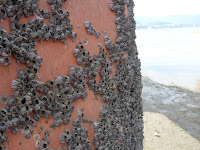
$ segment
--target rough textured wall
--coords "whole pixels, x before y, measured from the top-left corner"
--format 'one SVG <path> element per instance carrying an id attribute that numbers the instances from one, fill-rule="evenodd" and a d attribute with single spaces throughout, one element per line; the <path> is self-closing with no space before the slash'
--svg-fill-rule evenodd
<path id="1" fill-rule="evenodd" d="M 137 48 L 135 42 L 135 24 L 133 12 L 133 8 L 134 4 L 132 0 L 87 0 L 83 1 L 65 0 L 28 0 L 9 0 L 0 2 L 0 20 L 2 20 L 0 31 L 0 70 L 0 94 L 1 98 L 0 119 L 0 138 L 1 148 L 18 149 L 94 149 L 135 149 L 137 150 L 142 149 L 143 129 L 141 93 L 142 87 L 141 82 L 140 65 Z"/>

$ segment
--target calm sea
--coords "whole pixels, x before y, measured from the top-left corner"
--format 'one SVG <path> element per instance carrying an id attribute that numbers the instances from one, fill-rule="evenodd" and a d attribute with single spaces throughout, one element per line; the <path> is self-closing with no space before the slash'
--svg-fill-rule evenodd
<path id="1" fill-rule="evenodd" d="M 148 77 L 157 82 L 162 83 L 168 85 L 175 85 L 179 86 L 195 91 L 200 91 L 200 27 L 187 27 L 183 28 L 174 28 L 152 29 L 136 29 L 137 38 L 136 40 L 139 52 L 139 56 L 141 60 L 142 64 L 142 74 Z"/>

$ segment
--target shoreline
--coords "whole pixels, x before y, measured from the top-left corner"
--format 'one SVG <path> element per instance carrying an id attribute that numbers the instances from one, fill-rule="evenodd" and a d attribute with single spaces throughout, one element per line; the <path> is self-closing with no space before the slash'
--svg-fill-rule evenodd
<path id="1" fill-rule="evenodd" d="M 163 114 L 165 116 L 169 118 L 169 119 L 180 127 L 193 137 L 200 141 L 200 118 L 199 120 L 200 112 L 200 93 L 188 90 L 181 87 L 175 86 L 167 86 L 156 82 L 146 77 L 142 77 L 143 88 L 142 95 L 144 112 L 150 112 Z"/>
<path id="2" fill-rule="evenodd" d="M 191 89 L 187 87 L 176 85 L 175 84 L 173 85 L 161 83 L 157 81 L 156 81 L 147 75 L 142 71 L 142 77 L 143 79 L 147 79 L 152 81 L 163 86 L 168 87 L 174 88 L 181 89 L 184 91 L 184 90 L 188 91 L 192 93 L 200 93 L 200 91 L 196 91 Z"/>

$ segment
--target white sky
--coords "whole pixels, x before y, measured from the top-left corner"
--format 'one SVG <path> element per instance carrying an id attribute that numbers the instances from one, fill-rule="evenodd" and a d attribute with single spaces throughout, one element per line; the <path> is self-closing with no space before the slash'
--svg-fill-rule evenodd
<path id="1" fill-rule="evenodd" d="M 135 6 L 134 11 L 136 16 L 161 16 L 174 15 L 178 15 L 195 14 L 200 14 L 200 0 L 134 0 Z"/>

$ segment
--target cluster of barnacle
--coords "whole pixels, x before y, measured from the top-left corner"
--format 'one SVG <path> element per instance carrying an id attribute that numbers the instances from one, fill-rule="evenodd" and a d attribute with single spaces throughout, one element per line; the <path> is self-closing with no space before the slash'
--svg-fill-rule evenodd
<path id="1" fill-rule="evenodd" d="M 84 100 L 86 99 L 87 95 L 85 83 L 86 74 L 84 73 L 84 69 L 80 66 L 76 67 L 72 66 L 68 76 L 60 76 L 56 77 L 54 82 L 50 80 L 45 84 L 35 79 L 37 72 L 37 68 L 26 68 L 22 71 L 18 69 L 18 75 L 17 79 L 13 80 L 11 87 L 14 91 L 11 98 L 7 96 L 1 96 L 1 102 L 8 105 L 8 107 L 2 108 L 0 113 L 1 115 L 0 125 L 0 129 L 3 135 L 5 130 L 12 130 L 12 133 L 15 134 L 21 129 L 26 138 L 30 138 L 33 131 L 32 127 L 36 126 L 36 121 L 40 120 L 40 116 L 41 117 L 49 118 L 47 117 L 53 116 L 55 122 L 49 126 L 53 128 L 61 125 L 62 123 L 67 124 L 70 122 L 71 113 L 73 112 L 74 108 L 72 103 L 80 98 Z M 2 135 L 2 139 L 0 142 L 2 143 L 7 140 Z M 34 110 L 33 118 L 30 118 L 29 114 L 33 112 Z M 38 92 L 42 92 L 42 94 L 38 99 Z M 81 48 L 81 46 L 77 46 L 77 48 Z"/>
<path id="2" fill-rule="evenodd" d="M 117 149 L 121 149 L 120 144 L 119 146 L 120 141 L 119 140 L 121 136 L 120 131 L 120 121 L 116 114 L 120 115 L 120 113 L 118 111 L 116 106 L 111 107 L 107 105 L 105 105 L 102 110 L 100 114 L 99 121 L 94 123 L 94 130 L 95 132 L 93 144 L 95 149 L 100 150 L 107 149 L 107 150 L 111 149 L 113 150 Z"/>
<path id="3" fill-rule="evenodd" d="M 79 66 L 75 68 L 79 68 L 78 70 L 82 71 L 80 73 L 80 77 L 79 76 L 79 74 L 74 75 L 78 77 L 79 77 L 79 78 L 78 82 L 81 78 L 82 79 L 81 82 L 82 82 L 84 87 L 85 87 L 85 85 L 84 83 L 86 78 L 89 78 L 89 80 L 87 80 L 88 86 L 89 84 L 89 90 L 94 89 L 94 85 L 93 87 L 90 83 L 92 78 L 93 85 L 94 83 L 96 86 L 96 80 L 93 78 L 97 75 L 98 71 L 98 67 L 100 66 L 100 63 L 96 61 L 95 62 L 93 57 L 93 61 L 91 58 L 91 56 L 89 56 L 89 52 L 85 51 L 84 47 L 83 46 L 82 42 L 80 42 L 76 45 L 76 49 L 74 51 L 74 56 L 77 57 L 77 64 L 78 62 Z M 74 83 L 73 84 L 77 82 L 77 79 L 75 79 Z M 85 65 L 84 69 L 80 66 L 82 66 Z M 99 57 L 96 55 L 95 55 L 94 57 Z"/>
<path id="4" fill-rule="evenodd" d="M 5 11 L 6 16 L 10 17 L 10 27 L 11 31 L 9 37 L 4 29 L 0 26 L 0 41 L 1 45 L 0 56 L 0 64 L 5 65 L 10 65 L 10 60 L 9 58 L 11 54 L 16 58 L 18 62 L 25 63 L 29 67 L 35 67 L 38 69 L 41 64 L 34 65 L 38 58 L 37 51 L 33 49 L 36 45 L 36 41 L 40 41 L 53 39 L 55 41 L 59 41 L 65 43 L 67 43 L 65 38 L 70 37 L 73 41 L 77 38 L 77 34 L 71 30 L 73 30 L 73 26 L 70 22 L 69 17 L 69 12 L 63 11 L 62 8 L 62 4 L 67 0 L 49 0 L 47 1 L 50 5 L 53 16 L 51 16 L 51 13 L 46 10 L 37 10 L 39 0 L 28 0 L 30 1 L 22 0 L 18 0 L 14 1 L 8 0 L 10 1 L 0 2 L 0 7 L 2 6 Z M 27 24 L 21 23 L 19 22 L 23 15 L 24 14 L 27 18 L 35 13 L 40 18 L 34 19 L 30 19 Z M 49 19 L 50 22 L 47 26 L 42 19 Z M 1 20 L 7 17 L 1 17 L 1 11 L 0 13 L 0 20 Z"/>
<path id="5" fill-rule="evenodd" d="M 89 63 L 85 65 L 84 69 L 86 73 L 86 77 L 89 78 L 93 79 L 98 73 L 98 69 L 102 64 L 106 62 L 107 53 L 106 52 L 100 45 L 99 43 L 99 47 L 100 51 L 99 54 L 95 54 L 92 59 Z"/>
<path id="6" fill-rule="evenodd" d="M 136 39 L 135 32 L 135 22 L 133 18 L 134 17 L 133 12 L 133 8 L 134 4 L 132 0 L 126 0 L 128 1 L 120 0 L 114 0 L 110 3 L 110 7 L 112 11 L 113 10 L 117 16 L 115 20 L 116 24 L 116 30 L 118 33 L 116 41 L 117 44 L 113 44 L 108 36 L 105 36 L 104 39 L 106 47 L 109 51 L 109 55 L 112 62 L 118 62 L 125 53 L 127 53 L 132 56 L 137 55 L 137 50 L 135 42 L 135 37 Z M 128 8 L 128 18 L 125 14 L 125 8 L 126 4 Z"/>
<path id="7" fill-rule="evenodd" d="M 51 17 L 51 13 L 50 12 L 46 10 L 45 10 L 40 9 L 36 10 L 36 15 L 41 18 L 48 19 L 52 18 Z"/>
<path id="8" fill-rule="evenodd" d="M 113 73 L 111 68 L 112 64 L 110 61 L 106 61 L 106 58 L 107 54 L 103 48 L 99 45 L 100 51 L 100 53 L 99 54 L 95 54 L 91 60 L 91 57 L 89 56 L 89 52 L 85 51 L 85 50 L 81 42 L 80 41 L 78 45 L 77 43 L 76 49 L 74 51 L 74 56 L 78 57 L 77 58 L 77 61 L 80 66 L 85 65 L 82 75 L 86 77 L 84 78 L 88 78 L 87 83 L 90 90 L 94 90 L 93 91 L 97 99 L 98 94 L 101 94 L 101 97 L 102 101 L 105 101 L 111 98 L 112 92 L 109 93 L 109 91 L 113 91 L 114 88 L 111 88 L 109 82 L 114 82 L 114 80 L 110 79 L 109 78 L 109 74 Z M 95 79 L 96 75 L 97 77 L 98 69 L 101 65 L 100 73 L 101 79 L 100 83 L 97 83 Z M 106 95 L 108 98 L 106 99 L 104 95 Z M 112 86 L 114 85 L 116 84 L 112 84 Z"/>
<path id="9" fill-rule="evenodd" d="M 101 101 L 103 101 L 109 103 L 113 101 L 114 100 L 115 100 L 116 95 L 115 90 L 117 86 L 117 83 L 115 79 L 113 78 L 110 78 L 106 79 L 101 79 L 99 85 L 98 85 L 100 90 L 99 91 L 100 95 L 101 93 Z"/>
<path id="10" fill-rule="evenodd" d="M 73 26 L 70 22 L 69 17 L 69 12 L 65 11 L 62 10 L 62 4 L 67 0 L 47 0 L 47 3 L 50 4 L 51 12 L 52 10 L 53 17 L 50 18 L 50 22 L 49 25 L 50 30 L 52 30 L 51 34 L 54 41 L 60 41 L 64 43 L 66 43 L 66 41 L 65 41 L 67 37 L 71 37 L 73 42 L 75 40 L 77 36 L 77 34 L 76 33 L 71 30 L 73 30 Z"/>
<path id="11" fill-rule="evenodd" d="M 94 28 L 91 26 L 91 22 L 90 21 L 86 21 L 85 23 L 85 27 L 87 31 L 88 34 L 95 34 L 96 38 L 97 38 L 101 35 L 100 32 L 99 32 Z"/>
<path id="12" fill-rule="evenodd" d="M 37 40 L 41 41 L 44 39 L 43 32 L 39 30 L 35 30 L 36 26 L 41 27 L 45 24 L 44 23 L 43 20 L 35 19 L 30 19 L 28 24 L 18 24 L 17 26 L 13 24 L 11 24 L 11 28 L 10 39 L 8 46 L 11 50 L 13 56 L 14 56 L 18 63 L 24 63 L 30 68 L 34 68 L 37 70 L 38 70 L 42 63 L 42 58 L 39 56 L 37 56 L 37 52 L 34 48 L 36 44 L 35 41 Z"/>
<path id="13" fill-rule="evenodd" d="M 116 42 L 118 44 L 113 44 L 108 36 L 105 36 L 104 39 L 106 47 L 109 51 L 109 55 L 112 62 L 120 62 L 117 66 L 116 76 L 113 88 L 113 90 L 115 86 L 118 90 L 117 92 L 113 93 L 112 100 L 106 101 L 109 104 L 103 107 L 100 114 L 99 121 L 94 123 L 95 134 L 93 144 L 97 150 L 106 149 L 118 149 L 143 150 L 143 127 L 141 93 L 142 89 L 141 80 L 140 67 L 141 65 L 138 56 L 137 48 L 135 42 L 135 22 L 133 18 L 133 8 L 134 4 L 132 0 L 113 0 L 110 4 L 110 8 L 114 11 L 117 17 L 115 21 L 116 21 L 117 27 L 116 27 L 118 34 Z M 126 17 L 125 12 L 125 8 L 126 4 L 128 9 L 128 17 Z M 126 58 L 122 58 L 122 56 L 127 53 L 128 55 Z M 108 84 L 108 81 L 105 82 Z"/>
<path id="14" fill-rule="evenodd" d="M 54 120 L 54 123 L 49 126 L 53 128 L 54 128 L 61 125 L 62 123 L 67 124 L 70 122 L 70 118 L 72 111 L 73 113 L 74 108 L 71 103 L 72 101 L 72 97 L 71 99 L 69 98 L 73 96 L 73 90 L 71 86 L 69 84 L 69 77 L 67 76 L 58 76 L 57 78 L 56 76 L 55 82 L 54 82 L 50 80 L 45 84 L 41 82 L 36 81 L 35 83 L 36 87 L 37 90 L 42 92 L 43 94 L 35 102 L 34 110 L 35 110 L 34 118 L 37 122 L 41 117 L 49 118 L 47 117 L 53 116 Z"/>
<path id="15" fill-rule="evenodd" d="M 109 37 L 107 36 L 105 36 L 104 39 L 106 48 L 108 49 L 109 53 L 109 57 L 112 63 L 113 62 L 119 62 L 119 61 L 124 54 L 125 54 L 124 50 L 121 48 L 119 44 L 116 44 L 116 45 L 112 43 Z"/>
<path id="16" fill-rule="evenodd" d="M 6 141 L 6 137 L 3 131 L 8 130 L 12 130 L 13 134 L 17 133 L 20 128 L 26 138 L 30 138 L 33 131 L 32 127 L 36 126 L 36 122 L 42 117 L 49 118 L 47 117 L 53 116 L 55 122 L 49 126 L 53 128 L 61 125 L 62 123 L 67 124 L 70 122 L 71 113 L 73 112 L 74 108 L 71 103 L 81 98 L 85 99 L 87 95 L 86 90 L 84 83 L 84 78 L 82 73 L 83 71 L 82 67 L 72 67 L 69 73 L 69 76 L 57 76 L 54 82 L 50 80 L 45 84 L 36 80 L 35 78 L 35 74 L 34 70 L 26 68 L 22 71 L 18 69 L 18 78 L 12 82 L 12 87 L 15 92 L 13 94 L 11 98 L 8 98 L 8 96 L 1 96 L 1 102 L 8 105 L 8 107 L 2 108 L 0 110 L 0 129 L 2 133 L 1 142 L 2 143 Z M 37 92 L 42 92 L 43 94 L 38 98 Z M 33 118 L 30 117 L 29 114 L 34 112 Z"/>
<path id="17" fill-rule="evenodd" d="M 112 100 L 107 101 L 108 105 L 104 106 L 103 107 L 100 114 L 99 121 L 94 123 L 94 127 L 95 133 L 93 144 L 97 150 L 106 149 L 128 149 L 133 150 L 133 149 L 137 150 L 142 149 L 143 132 L 142 111 L 141 96 L 140 98 L 141 91 L 140 76 L 135 74 L 134 71 L 139 71 L 135 68 L 140 64 L 135 64 L 131 57 L 127 56 L 129 57 L 121 59 L 119 65 L 117 66 L 116 77 L 118 92 L 113 93 Z"/>
<path id="18" fill-rule="evenodd" d="M 45 84 L 36 80 L 37 73 L 42 63 L 42 57 L 37 56 L 37 52 L 34 48 L 36 45 L 36 41 L 50 40 L 52 38 L 53 40 L 60 41 L 64 43 L 67 37 L 71 37 L 74 42 L 77 34 L 72 31 L 73 27 L 70 23 L 68 12 L 62 11 L 62 4 L 66 0 L 49 0 L 47 1 L 51 6 L 53 17 L 51 17 L 50 12 L 43 10 L 37 10 L 38 0 L 14 0 L 16 1 L 9 0 L 7 1 L 1 1 L 0 4 L 1 9 L 0 14 L 0 20 L 4 19 L 8 16 L 10 20 L 10 36 L 0 25 L 0 65 L 10 65 L 10 55 L 12 54 L 19 63 L 25 63 L 27 67 L 22 71 L 18 69 L 18 75 L 17 79 L 13 80 L 12 85 L 11 85 L 14 92 L 10 98 L 5 95 L 0 98 L 1 103 L 8 105 L 4 108 L 0 108 L 0 145 L 5 141 L 7 141 L 7 137 L 4 131 L 11 130 L 14 135 L 21 129 L 21 131 L 29 139 L 33 131 L 32 127 L 36 126 L 36 122 L 42 117 L 47 117 L 53 116 L 55 121 L 51 126 L 53 128 L 63 123 L 67 125 L 70 121 L 70 116 L 74 109 L 71 103 L 81 97 L 84 99 L 87 95 L 82 78 L 80 79 L 80 83 L 76 84 L 76 79 L 81 77 L 74 75 L 81 72 L 80 68 L 72 67 L 71 71 L 69 76 L 57 77 L 53 83 L 53 81 L 49 81 Z M 40 17 L 36 19 L 30 19 L 27 24 L 21 23 L 19 22 L 22 16 L 28 17 L 35 13 Z M 42 19 L 50 19 L 50 22 L 47 26 Z M 42 92 L 42 94 L 38 99 L 38 92 Z M 28 114 L 34 112 L 32 117 Z M 70 85 L 70 81 L 73 86 Z"/>
<path id="19" fill-rule="evenodd" d="M 6 10 L 7 12 L 6 7 L 6 1 L 1 1 L 0 4 L 0 21 L 3 21 L 5 18 L 6 20 L 7 14 Z"/>
<path id="20" fill-rule="evenodd" d="M 89 56 L 89 52 L 85 51 L 85 50 L 81 42 L 80 41 L 78 45 L 77 43 L 76 49 L 74 51 L 74 56 L 77 57 L 77 61 L 80 66 L 85 65 L 83 73 L 82 74 L 86 77 L 84 78 L 88 78 L 87 83 L 90 90 L 93 90 L 94 94 L 96 97 L 97 100 L 98 95 L 101 94 L 101 101 L 106 101 L 104 102 L 112 101 L 114 97 L 115 93 L 115 90 L 117 86 L 116 80 L 114 78 L 110 78 L 109 76 L 112 72 L 112 62 L 110 61 L 106 61 L 107 54 L 100 44 L 99 45 L 100 52 L 99 54 L 95 54 L 91 60 L 91 57 Z M 100 72 L 99 71 L 101 78 L 99 83 L 96 82 L 95 78 L 98 72 L 98 69 L 101 65 Z"/>
<path id="21" fill-rule="evenodd" d="M 53 150 L 53 149 L 48 147 L 50 143 L 50 141 L 48 139 L 49 134 L 49 130 L 46 130 L 41 140 L 40 138 L 40 134 L 39 133 L 34 135 L 33 138 L 36 142 L 35 146 L 36 146 L 38 150 Z M 37 136 L 37 140 L 36 138 Z"/>
<path id="22" fill-rule="evenodd" d="M 9 105 L 5 108 L 1 108 L 1 114 L 0 129 L 2 132 L 6 130 L 11 130 L 13 134 L 16 134 L 21 128 L 22 133 L 25 134 L 26 139 L 27 138 L 31 138 L 30 137 L 32 133 L 33 132 L 32 127 L 36 126 L 36 121 L 28 115 L 34 110 L 34 103 L 37 98 L 37 94 L 36 90 L 31 86 L 33 86 L 32 82 L 34 81 L 34 74 L 31 70 L 26 68 L 24 71 L 18 71 L 18 79 L 12 81 L 12 87 L 15 91 L 10 99 L 8 96 L 3 96 L 1 97 L 1 101 L 5 104 Z"/>
<path id="23" fill-rule="evenodd" d="M 71 84 L 74 88 L 74 96 L 76 96 L 72 99 L 77 100 L 79 100 L 77 99 L 82 98 L 84 100 L 86 99 L 87 95 L 85 83 L 86 74 L 85 76 L 84 69 L 80 66 L 72 66 L 70 71 L 68 75 L 70 77 L 71 81 L 70 84 L 71 82 Z"/>
<path id="24" fill-rule="evenodd" d="M 109 51 L 109 55 L 112 62 L 118 62 L 121 58 L 127 51 L 127 48 L 132 44 L 128 42 L 130 42 L 133 40 L 128 38 L 130 37 L 126 36 L 131 34 L 132 33 L 128 31 L 125 29 L 130 29 L 130 27 L 128 23 L 128 20 L 125 14 L 125 1 L 123 0 L 113 0 L 109 5 L 112 11 L 113 10 L 117 16 L 116 20 L 115 18 L 116 25 L 117 23 L 116 30 L 118 33 L 116 41 L 117 44 L 113 44 L 108 36 L 105 36 L 104 39 L 106 47 Z"/>
<path id="25" fill-rule="evenodd" d="M 34 13 L 37 9 L 39 0 L 27 0 L 29 1 L 25 0 L 3 0 L 1 1 L 0 2 L 0 9 L 1 7 L 0 15 L 0 19 L 1 21 L 7 18 L 7 17 L 11 17 L 12 19 L 10 20 L 14 19 L 19 21 L 20 18 L 24 15 L 26 17 L 28 17 L 34 14 Z"/>
<path id="26" fill-rule="evenodd" d="M 6 31 L 4 30 L 2 26 L 0 26 L 0 65 L 6 66 L 6 65 L 10 64 L 10 60 L 11 50 L 8 46 L 9 42 L 9 38 Z"/>
<path id="27" fill-rule="evenodd" d="M 82 125 L 83 121 L 83 112 L 81 111 L 79 112 L 78 113 L 78 118 L 74 120 L 73 121 L 73 126 L 71 130 L 71 134 L 70 131 L 68 129 L 64 130 L 64 131 L 60 136 L 61 145 L 62 144 L 67 143 L 67 145 L 66 149 L 73 150 L 91 150 L 91 145 L 88 139 L 88 132 L 87 128 L 83 127 Z M 85 122 L 86 120 L 86 119 L 84 120 Z"/>
<path id="28" fill-rule="evenodd" d="M 74 56 L 77 57 L 77 61 L 78 65 L 80 65 L 81 66 L 86 64 L 86 65 L 92 62 L 91 57 L 89 54 L 89 52 L 85 51 L 84 47 L 83 46 L 82 42 L 80 42 L 76 45 L 76 49 L 74 51 Z"/>
<path id="29" fill-rule="evenodd" d="M 89 89 L 94 91 L 95 96 L 101 95 L 101 100 L 109 104 L 103 107 L 100 116 L 100 121 L 95 123 L 95 135 L 94 144 L 96 149 L 135 149 L 137 150 L 142 149 L 142 141 L 143 137 L 142 132 L 143 128 L 142 123 L 141 84 L 140 63 L 135 42 L 135 24 L 132 11 L 134 5 L 132 0 L 114 0 L 110 3 L 110 7 L 117 15 L 116 21 L 118 35 L 116 40 L 117 44 L 113 44 L 108 36 L 104 37 L 105 44 L 109 52 L 110 61 L 106 61 L 107 54 L 103 48 L 99 45 L 100 53 L 95 55 L 91 58 L 88 53 L 83 47 L 82 43 L 78 43 L 73 53 L 77 59 L 79 66 L 72 66 L 68 76 L 57 76 L 54 81 L 49 81 L 45 84 L 36 80 L 37 72 L 42 63 L 42 59 L 34 49 L 37 41 L 49 40 L 51 39 L 65 43 L 65 39 L 70 36 L 74 42 L 77 34 L 72 31 L 73 27 L 70 23 L 69 18 L 69 13 L 62 10 L 62 4 L 67 0 L 46 0 L 50 5 L 53 16 L 52 18 L 49 12 L 44 10 L 37 10 L 37 4 L 38 0 L 26 1 L 20 0 L 12 1 L 0 2 L 0 7 L 7 8 L 0 11 L 0 20 L 5 19 L 8 15 L 10 18 L 10 24 L 11 32 L 9 36 L 1 27 L 0 32 L 1 39 L 0 60 L 1 65 L 8 65 L 10 62 L 9 57 L 12 53 L 19 63 L 26 63 L 27 67 L 23 71 L 19 70 L 17 79 L 12 81 L 12 87 L 14 91 L 11 98 L 4 96 L 1 97 L 1 102 L 9 106 L 0 109 L 0 144 L 8 140 L 4 131 L 11 130 L 14 135 L 20 130 L 24 133 L 26 138 L 30 138 L 33 131 L 32 127 L 36 126 L 36 122 L 42 117 L 48 118 L 53 115 L 54 123 L 49 126 L 53 128 L 61 125 L 62 123 L 67 124 L 70 122 L 70 116 L 74 109 L 72 103 L 80 98 L 85 100 L 87 96 L 85 81 L 87 82 Z M 61 136 L 61 143 L 68 143 L 68 149 L 91 149 L 86 128 L 82 127 L 82 122 L 87 122 L 91 124 L 92 122 L 82 118 L 82 112 L 79 112 L 77 119 L 73 121 L 73 127 L 71 132 L 65 131 Z M 23 14 L 27 17 L 33 14 L 34 11 L 39 17 L 39 19 L 30 19 L 28 24 L 18 23 Z M 101 34 L 91 27 L 91 22 L 86 22 L 85 26 L 89 34 L 94 34 L 98 37 Z M 116 73 L 116 78 L 109 78 L 112 71 L 111 67 L 113 62 L 119 62 Z M 41 149 L 48 149 L 49 141 L 45 137 L 40 144 Z M 100 74 L 101 78 L 98 84 L 95 79 L 100 66 Z M 42 18 L 50 18 L 50 22 L 47 26 Z M 17 8 L 23 3 L 27 8 L 23 10 Z M 125 5 L 127 5 L 128 11 L 128 18 L 125 14 Z M 121 58 L 125 53 L 129 54 L 127 58 Z M 34 111 L 32 118 L 28 115 Z M 38 92 L 42 93 L 38 99 Z M 118 92 L 114 91 L 118 88 Z"/>

